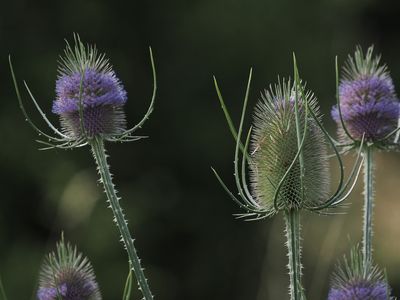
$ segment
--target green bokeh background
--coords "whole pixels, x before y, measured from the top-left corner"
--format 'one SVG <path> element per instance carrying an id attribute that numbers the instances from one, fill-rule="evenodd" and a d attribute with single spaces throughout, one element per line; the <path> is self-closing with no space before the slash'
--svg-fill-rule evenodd
<path id="1" fill-rule="evenodd" d="M 150 100 L 152 85 L 148 46 L 152 46 L 156 60 L 159 89 L 155 111 L 140 133 L 151 138 L 136 143 L 108 145 L 112 170 L 147 275 L 156 299 L 167 300 L 227 299 L 240 300 L 287 299 L 286 253 L 281 216 L 259 222 L 249 223 L 233 219 L 232 214 L 240 212 L 218 184 L 209 167 L 215 166 L 233 189 L 233 140 L 227 127 L 213 87 L 212 75 L 216 76 L 234 119 L 238 120 L 249 68 L 255 67 L 249 105 L 254 105 L 261 90 L 277 80 L 277 75 L 288 77 L 292 71 L 291 54 L 296 51 L 301 75 L 319 99 L 327 127 L 334 133 L 334 125 L 328 114 L 335 100 L 334 57 L 338 54 L 340 64 L 358 44 L 364 47 L 374 44 L 390 68 L 395 84 L 400 84 L 400 6 L 398 1 L 379 0 L 267 1 L 256 0 L 86 1 L 27 1 L 2 1 L 0 16 L 0 188 L 0 272 L 10 299 L 31 299 L 36 286 L 38 270 L 45 253 L 52 249 L 63 229 L 66 237 L 91 259 L 105 299 L 120 299 L 128 268 L 126 256 L 97 178 L 94 163 L 87 148 L 70 151 L 38 151 L 37 136 L 24 120 L 17 104 L 7 64 L 7 55 L 11 53 L 18 78 L 26 80 L 43 109 L 50 111 L 54 93 L 58 56 L 64 48 L 64 37 L 72 41 L 72 33 L 77 31 L 85 42 L 95 43 L 110 59 L 130 96 L 126 111 L 130 125 L 136 123 L 144 113 Z M 333 265 L 361 236 L 361 183 L 350 198 L 351 205 L 347 215 L 328 217 L 303 214 L 303 239 L 304 284 L 310 300 L 325 299 Z M 400 170 L 399 154 L 379 153 L 377 157 L 377 200 L 375 220 L 375 256 L 378 264 L 385 266 L 396 296 L 400 295 Z M 28 113 L 45 128 L 24 91 Z M 139 293 L 135 291 L 134 299 L 139 299 Z M 346 158 L 351 164 L 353 156 Z"/>

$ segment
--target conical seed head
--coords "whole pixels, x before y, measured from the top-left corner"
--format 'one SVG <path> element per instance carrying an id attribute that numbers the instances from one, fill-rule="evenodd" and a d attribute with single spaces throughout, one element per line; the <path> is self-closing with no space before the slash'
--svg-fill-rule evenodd
<path id="1" fill-rule="evenodd" d="M 254 115 L 254 127 L 251 145 L 250 178 L 255 196 L 260 205 L 269 211 L 274 211 L 274 199 L 277 188 L 282 179 L 294 160 L 298 151 L 298 135 L 296 127 L 295 99 L 296 95 L 293 86 L 288 82 L 283 82 L 264 94 L 256 107 Z M 298 110 L 301 138 L 304 133 L 304 126 L 307 125 L 304 146 L 300 154 L 304 163 L 303 176 L 300 167 L 300 159 L 296 160 L 282 184 L 277 201 L 279 208 L 292 209 L 297 209 L 315 206 L 327 199 L 329 188 L 329 169 L 326 145 L 323 133 L 309 113 L 307 118 L 304 104 L 307 102 L 317 118 L 321 118 L 316 100 L 311 93 L 306 93 L 304 100 L 298 91 Z"/>
<path id="2" fill-rule="evenodd" d="M 39 279 L 39 288 L 37 294 L 38 300 L 102 300 L 101 296 L 92 267 L 88 259 L 84 257 L 74 248 L 69 244 L 65 244 L 63 238 L 57 246 L 57 252 L 49 255 L 42 266 Z"/>

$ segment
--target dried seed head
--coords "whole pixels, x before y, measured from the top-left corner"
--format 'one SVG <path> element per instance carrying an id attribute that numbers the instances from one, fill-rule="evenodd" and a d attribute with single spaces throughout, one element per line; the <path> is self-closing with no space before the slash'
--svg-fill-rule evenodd
<path id="1" fill-rule="evenodd" d="M 274 211 L 274 198 L 277 187 L 294 160 L 298 151 L 298 133 L 296 127 L 296 92 L 294 86 L 289 82 L 284 81 L 264 93 L 255 110 L 254 119 L 254 127 L 251 146 L 250 177 L 255 197 L 262 207 L 270 211 Z M 329 169 L 326 142 L 323 133 L 309 113 L 306 117 L 305 102 L 318 118 L 320 118 L 319 108 L 313 94 L 309 92 L 302 96 L 299 88 L 297 101 L 300 130 L 300 136 L 303 137 L 305 125 L 307 126 L 304 144 L 300 156 L 294 163 L 282 185 L 278 197 L 278 207 L 288 209 L 306 208 L 320 204 L 328 198 L 329 186 Z M 300 166 L 300 158 L 303 162 L 303 178 Z"/>
<path id="2" fill-rule="evenodd" d="M 349 56 L 348 60 L 344 68 L 344 74 L 339 86 L 339 95 L 342 118 L 348 132 L 354 141 L 360 141 L 365 133 L 365 140 L 372 143 L 377 142 L 383 139 L 390 133 L 397 128 L 400 115 L 399 101 L 396 95 L 391 77 L 385 65 L 380 65 L 380 56 L 372 57 L 373 49 L 372 45 L 367 51 L 366 55 L 364 56 L 361 48 L 357 48 L 353 57 Z M 343 143 L 352 142 L 345 132 L 342 126 L 338 107 L 334 106 L 332 110 L 332 116 L 338 125 L 338 131 L 340 138 Z"/>
<path id="3" fill-rule="evenodd" d="M 125 130 L 126 122 L 123 107 L 127 100 L 127 94 L 108 62 L 103 55 L 98 55 L 96 48 L 92 46 L 85 47 L 80 40 L 78 36 L 75 36 L 75 47 L 72 49 L 68 43 L 65 52 L 65 57 L 61 57 L 61 63 L 59 69 L 59 76 L 56 82 L 56 98 L 54 102 L 52 111 L 60 116 L 62 128 L 67 135 L 77 139 L 84 136 L 91 138 L 97 135 L 108 136 L 117 135 Z"/>
<path id="4" fill-rule="evenodd" d="M 39 281 L 39 288 L 37 294 L 38 300 L 55 300 L 59 299 L 66 300 L 101 300 L 101 296 L 91 264 L 85 257 L 69 244 L 65 244 L 63 237 L 57 245 L 57 252 L 50 253 L 42 266 Z"/>

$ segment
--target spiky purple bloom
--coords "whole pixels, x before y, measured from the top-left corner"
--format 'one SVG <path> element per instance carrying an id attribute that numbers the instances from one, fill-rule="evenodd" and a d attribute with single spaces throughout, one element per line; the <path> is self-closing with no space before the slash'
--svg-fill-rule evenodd
<path id="1" fill-rule="evenodd" d="M 373 47 L 369 47 L 365 58 L 360 48 L 357 48 L 353 59 L 350 55 L 344 70 L 344 75 L 339 86 L 339 96 L 342 118 L 348 133 L 354 141 L 360 141 L 364 135 L 366 141 L 373 143 L 380 141 L 386 137 L 397 128 L 400 115 L 399 101 L 396 94 L 392 80 L 386 66 L 379 66 L 380 56 L 372 57 Z M 337 104 L 332 110 L 331 115 L 338 125 L 339 129 L 339 135 L 343 143 L 349 142 L 350 138 L 343 128 Z"/>
<path id="2" fill-rule="evenodd" d="M 89 69 L 84 72 L 82 84 L 82 91 L 81 95 L 82 99 L 82 104 L 84 108 L 89 107 L 107 105 L 123 106 L 126 102 L 127 98 L 126 93 L 114 72 L 101 73 L 93 69 Z M 53 105 L 53 112 L 60 115 L 66 113 L 76 112 L 79 111 L 79 102 L 82 74 L 78 73 L 74 73 L 70 75 L 63 75 L 59 77 L 56 83 L 56 89 L 57 97 Z"/>
<path id="3" fill-rule="evenodd" d="M 377 282 L 371 283 L 367 281 L 360 281 L 358 282 L 349 282 L 347 286 L 344 286 L 340 288 L 332 288 L 329 293 L 328 300 L 388 300 L 388 290 L 386 282 Z"/>
<path id="4" fill-rule="evenodd" d="M 101 300 L 99 288 L 90 262 L 79 253 L 70 244 L 65 244 L 63 238 L 57 245 L 57 252 L 50 254 L 43 265 L 40 273 L 39 288 L 37 294 L 38 300 Z"/>
<path id="5" fill-rule="evenodd" d="M 357 245 L 351 252 L 350 259 L 348 260 L 345 255 L 343 262 L 337 266 L 334 274 L 332 278 L 331 288 L 328 295 L 328 300 L 386 300 L 391 299 L 390 294 L 391 290 L 382 271 L 377 266 L 373 266 L 371 262 L 367 262 L 364 266 L 363 255 Z"/>
<path id="6" fill-rule="evenodd" d="M 65 52 L 66 57 L 61 59 L 62 63 L 59 69 L 60 74 L 56 82 L 56 98 L 53 104 L 52 112 L 60 116 L 62 128 L 67 135 L 77 138 L 84 136 L 91 138 L 97 135 L 108 136 L 117 135 L 125 130 L 126 122 L 123 107 L 127 100 L 127 94 L 112 68 L 104 58 L 104 55 L 98 56 L 95 48 L 90 47 L 86 48 L 72 50 L 67 43 L 67 48 Z"/>

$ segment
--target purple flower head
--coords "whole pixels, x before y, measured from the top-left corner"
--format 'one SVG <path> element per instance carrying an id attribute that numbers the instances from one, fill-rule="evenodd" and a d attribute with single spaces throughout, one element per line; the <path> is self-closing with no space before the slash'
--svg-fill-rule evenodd
<path id="1" fill-rule="evenodd" d="M 40 275 L 39 286 L 37 297 L 38 300 L 101 300 L 99 288 L 96 282 L 94 273 L 89 261 L 68 244 L 65 245 L 63 238 L 57 246 L 57 254 L 51 253 L 43 265 Z"/>
<path id="2" fill-rule="evenodd" d="M 57 299 L 57 296 L 61 296 L 64 297 L 66 296 L 67 288 L 66 284 L 62 284 L 61 286 L 57 287 L 48 287 L 50 288 L 43 287 L 39 288 L 37 295 L 39 300 L 50 300 Z"/>
<path id="3" fill-rule="evenodd" d="M 388 300 L 388 288 L 386 282 L 377 282 L 371 283 L 367 281 L 359 281 L 357 282 L 350 282 L 345 286 L 340 287 L 342 288 L 333 288 L 329 291 L 328 300 L 381 300 Z"/>
<path id="4" fill-rule="evenodd" d="M 105 73 L 97 71 L 93 69 L 86 69 L 82 77 L 82 73 L 77 72 L 70 75 L 65 74 L 60 76 L 56 82 L 56 89 L 57 97 L 53 104 L 52 112 L 60 115 L 79 111 L 80 101 L 81 96 L 83 108 L 109 105 L 110 106 L 122 106 L 126 103 L 127 97 L 126 92 L 123 88 L 120 82 L 113 71 Z M 81 88 L 81 80 L 82 82 L 82 91 Z"/>
<path id="5" fill-rule="evenodd" d="M 350 259 L 348 260 L 345 255 L 343 262 L 337 265 L 335 272 L 332 277 L 332 281 L 328 296 L 328 300 L 386 300 L 391 299 L 390 296 L 391 290 L 381 270 L 377 266 L 373 266 L 371 262 L 367 262 L 364 266 L 363 256 L 358 246 L 356 246 L 351 251 Z"/>
<path id="6" fill-rule="evenodd" d="M 337 105 L 333 107 L 331 115 L 338 125 L 339 136 L 343 143 L 347 143 L 352 139 L 356 141 L 361 141 L 363 134 L 366 141 L 373 143 L 384 140 L 392 132 L 398 127 L 398 120 L 400 116 L 400 104 L 394 89 L 394 85 L 386 67 L 379 65 L 380 57 L 372 57 L 373 47 L 369 47 L 365 58 L 360 48 L 357 48 L 354 59 L 350 56 L 344 69 L 344 75 L 339 86 L 339 94 L 341 117 Z M 345 130 L 342 125 L 342 119 L 345 126 Z"/>
<path id="7" fill-rule="evenodd" d="M 103 55 L 97 55 L 96 49 L 90 46 L 84 47 L 78 39 L 77 42 L 81 46 L 73 49 L 68 44 L 65 53 L 65 57 L 61 58 L 61 64 L 59 70 L 59 76 L 56 82 L 56 98 L 53 103 L 52 112 L 60 116 L 62 128 L 67 135 L 76 138 L 80 138 L 84 136 L 91 138 L 97 135 L 108 136 L 116 135 L 124 131 L 126 124 L 123 107 L 127 100 L 127 94 L 119 80 Z"/>

